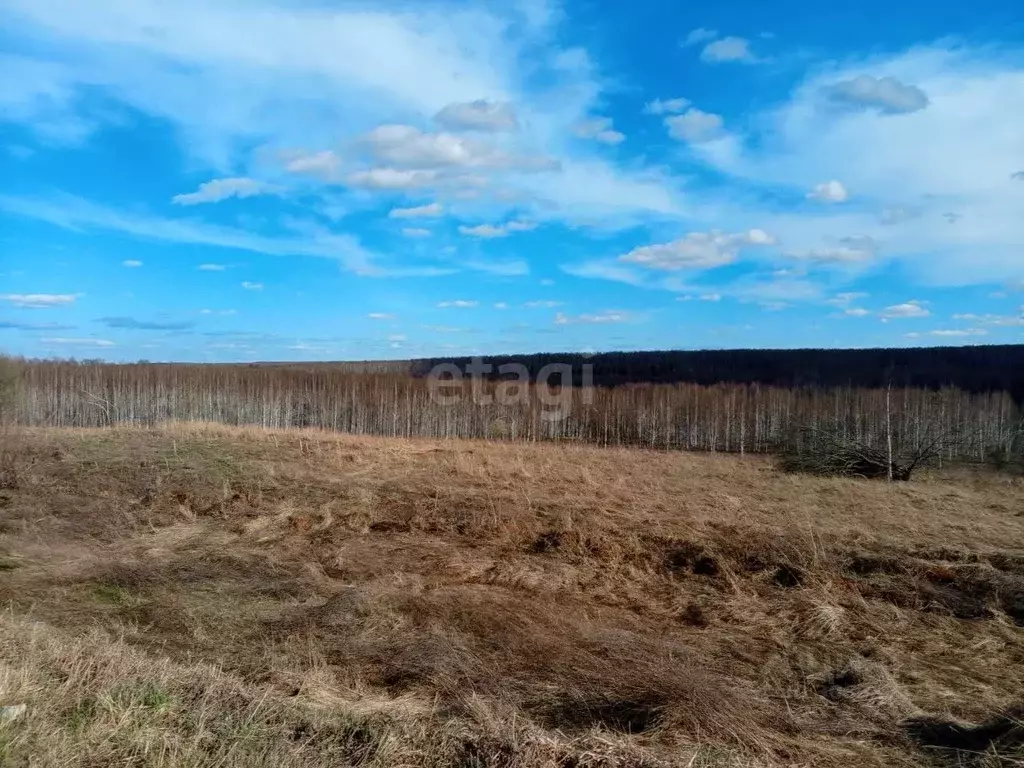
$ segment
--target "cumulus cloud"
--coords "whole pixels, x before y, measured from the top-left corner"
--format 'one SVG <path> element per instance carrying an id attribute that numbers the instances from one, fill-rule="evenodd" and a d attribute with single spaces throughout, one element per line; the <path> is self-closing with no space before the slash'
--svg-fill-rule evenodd
<path id="1" fill-rule="evenodd" d="M 906 303 L 888 306 L 880 313 L 880 317 L 885 321 L 892 319 L 921 318 L 930 316 L 931 312 L 923 305 L 927 302 L 916 300 L 911 300 Z"/>
<path id="2" fill-rule="evenodd" d="M 401 219 L 406 218 L 435 217 L 441 216 L 444 211 L 442 204 L 435 202 L 426 205 L 404 208 L 394 208 L 388 213 L 389 218 Z"/>
<path id="3" fill-rule="evenodd" d="M 483 224 L 474 226 L 459 226 L 458 230 L 461 234 L 478 238 L 489 239 L 503 238 L 514 232 L 522 232 L 531 231 L 536 228 L 537 224 L 527 221 L 514 220 L 502 225 Z"/>
<path id="4" fill-rule="evenodd" d="M 581 138 L 592 139 L 602 143 L 613 145 L 621 143 L 626 138 L 624 134 L 612 128 L 613 122 L 610 118 L 602 117 L 596 117 L 578 122 L 574 127 L 574 134 Z"/>
<path id="5" fill-rule="evenodd" d="M 652 101 L 647 103 L 644 107 L 644 113 L 653 115 L 676 114 L 684 111 L 690 104 L 690 100 L 680 97 L 662 100 L 657 98 Z"/>
<path id="6" fill-rule="evenodd" d="M 201 184 L 196 192 L 176 195 L 172 198 L 172 202 L 179 205 L 193 205 L 218 202 L 230 198 L 247 198 L 259 195 L 276 193 L 277 189 L 272 185 L 253 179 L 244 177 L 215 179 Z"/>
<path id="7" fill-rule="evenodd" d="M 49 308 L 73 304 L 81 294 L 1 294 L 0 300 L 9 302 L 16 306 L 24 308 Z"/>
<path id="8" fill-rule="evenodd" d="M 848 192 L 845 186 L 839 180 L 831 180 L 816 185 L 812 191 L 807 194 L 807 198 L 821 202 L 830 203 L 845 202 L 848 198 Z"/>
<path id="9" fill-rule="evenodd" d="M 515 111 L 509 102 L 492 102 L 482 99 L 472 101 L 448 104 L 435 115 L 435 121 L 443 127 L 453 131 L 470 130 L 490 132 L 515 132 L 519 127 Z"/>
<path id="10" fill-rule="evenodd" d="M 706 233 L 694 232 L 672 242 L 639 247 L 619 257 L 619 262 L 636 264 L 647 268 L 660 270 L 705 269 L 723 266 L 734 262 L 741 248 L 749 246 L 768 246 L 776 243 L 774 237 L 760 229 L 753 229 L 743 233 L 729 234 L 716 231 Z"/>
<path id="11" fill-rule="evenodd" d="M 722 134 L 724 122 L 720 114 L 708 113 L 696 108 L 690 108 L 683 114 L 665 118 L 664 122 L 671 137 L 678 140 L 693 143 L 701 143 L 717 138 Z"/>
<path id="12" fill-rule="evenodd" d="M 523 156 L 511 154 L 486 142 L 446 132 L 436 133 L 426 133 L 413 126 L 398 124 L 379 125 L 364 137 L 365 143 L 377 158 L 391 165 L 402 168 L 439 170 L 447 169 L 513 170 L 523 172 L 555 170 L 559 166 L 553 159 L 537 156 Z"/>
<path id="13" fill-rule="evenodd" d="M 861 75 L 854 78 L 838 82 L 824 89 L 827 96 L 833 103 L 856 109 L 876 109 L 885 114 L 895 115 L 912 113 L 926 108 L 929 104 L 929 98 L 922 89 L 914 85 L 908 85 L 890 76 L 880 78 L 869 75 Z"/>
<path id="14" fill-rule="evenodd" d="M 751 52 L 749 40 L 739 37 L 726 37 L 711 42 L 704 47 L 700 56 L 701 60 L 708 63 L 719 63 L 734 62 L 750 64 L 759 62 L 757 57 Z"/>

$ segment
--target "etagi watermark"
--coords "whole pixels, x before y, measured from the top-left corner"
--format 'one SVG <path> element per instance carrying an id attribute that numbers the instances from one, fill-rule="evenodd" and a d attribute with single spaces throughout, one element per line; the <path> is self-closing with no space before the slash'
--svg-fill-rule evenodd
<path id="1" fill-rule="evenodd" d="M 475 405 L 529 406 L 534 398 L 542 405 L 540 417 L 546 421 L 561 421 L 568 416 L 574 403 L 588 405 L 593 402 L 593 363 L 549 363 L 540 368 L 534 377 L 527 366 L 518 362 L 509 362 L 496 366 L 474 356 L 464 369 L 454 363 L 442 363 L 433 367 L 427 377 L 429 397 L 432 403 L 444 406 L 454 406 L 468 401 Z M 574 396 L 574 372 L 580 371 L 579 385 Z"/>

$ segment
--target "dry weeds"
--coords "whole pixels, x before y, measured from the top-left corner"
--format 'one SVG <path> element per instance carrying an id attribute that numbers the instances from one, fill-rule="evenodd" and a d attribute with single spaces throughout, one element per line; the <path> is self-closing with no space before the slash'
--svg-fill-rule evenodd
<path id="1" fill-rule="evenodd" d="M 0 726 L 0 765 L 769 766 L 1017 765 L 1024 759 L 1020 715 L 1024 674 L 1024 485 L 983 472 L 932 474 L 908 485 L 787 476 L 761 459 L 548 445 L 357 438 L 308 431 L 280 433 L 206 425 L 171 425 L 155 430 L 17 430 L 2 437 L 0 522 L 0 704 L 29 703 L 27 716 Z"/>

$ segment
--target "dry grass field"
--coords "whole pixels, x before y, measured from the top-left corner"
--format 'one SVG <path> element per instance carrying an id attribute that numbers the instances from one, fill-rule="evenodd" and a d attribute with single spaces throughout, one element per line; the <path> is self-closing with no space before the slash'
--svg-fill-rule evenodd
<path id="1" fill-rule="evenodd" d="M 572 446 L 362 438 L 301 431 L 275 433 L 199 425 L 174 425 L 152 430 L 13 430 L 3 434 L 0 455 L 0 706 L 27 704 L 24 714 L 0 709 L 0 765 L 7 766 L 562 766 L 831 766 L 1022 765 L 1024 754 L 1024 484 L 993 474 L 959 471 L 896 484 L 783 475 L 766 459 Z"/>

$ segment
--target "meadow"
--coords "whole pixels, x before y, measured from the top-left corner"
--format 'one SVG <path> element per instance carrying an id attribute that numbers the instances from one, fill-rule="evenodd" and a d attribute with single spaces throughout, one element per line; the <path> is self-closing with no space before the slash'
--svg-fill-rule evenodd
<path id="1" fill-rule="evenodd" d="M 1024 488 L 1019 478 L 976 467 L 946 466 L 898 483 L 785 474 L 771 458 L 548 442 L 387 437 L 204 423 L 102 428 L 8 427 L 0 451 L 0 708 L 0 764 L 15 766 L 705 766 L 1011 766 L 1024 760 L 1021 699 L 1024 677 Z"/>

